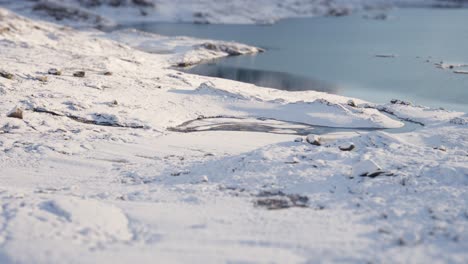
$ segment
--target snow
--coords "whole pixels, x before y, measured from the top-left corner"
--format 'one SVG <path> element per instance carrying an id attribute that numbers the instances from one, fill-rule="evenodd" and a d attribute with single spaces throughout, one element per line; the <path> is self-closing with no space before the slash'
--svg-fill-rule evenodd
<path id="1" fill-rule="evenodd" d="M 372 175 L 376 175 L 382 171 L 382 170 L 373 160 L 367 159 L 366 159 L 355 164 L 352 169 L 352 173 L 355 177 L 362 176 L 367 176 L 371 177 Z"/>
<path id="2" fill-rule="evenodd" d="M 171 59 L 171 63 L 175 66 L 188 66 L 226 56 L 234 56 L 264 52 L 259 48 L 232 42 L 216 41 L 197 39 L 185 37 L 169 37 L 143 32 L 133 29 L 115 31 L 105 36 L 111 39 L 124 43 L 136 49 L 155 54 L 179 54 Z"/>
<path id="3" fill-rule="evenodd" d="M 110 28 L 122 24 L 160 21 L 169 22 L 212 23 L 243 24 L 270 24 L 282 19 L 294 17 L 319 16 L 327 15 L 332 16 L 346 15 L 357 10 L 385 10 L 392 7 L 424 6 L 461 7 L 467 4 L 456 0 L 324 0 L 238 0 L 234 1 L 226 0 L 146 0 L 142 1 L 124 0 L 113 1 L 109 0 L 41 0 L 37 1 L 21 0 L 14 1 L 6 1 L 2 4 L 20 13 L 51 21 L 58 21 L 69 25 L 85 27 L 90 26 L 97 26 L 101 28 Z"/>
<path id="4" fill-rule="evenodd" d="M 128 30 L 107 33 L 92 29 L 79 30 L 22 17 L 6 9 L 0 9 L 0 30 L 0 46 L 1 70 L 12 74 L 13 78 L 0 78 L 0 263 L 178 263 L 182 262 L 285 263 L 321 262 L 376 263 L 466 263 L 468 242 L 468 114 L 418 106 L 397 99 L 382 106 L 358 99 L 312 91 L 289 92 L 226 80 L 180 73 L 173 65 L 199 63 L 210 59 L 233 55 L 260 52 L 257 48 L 238 44 L 188 38 L 167 37 Z M 23 109 L 23 119 L 6 117 L 16 107 Z M 411 122 L 417 125 L 412 131 L 390 132 Z M 310 139 L 320 139 L 320 146 L 309 144 Z M 85 77 L 73 77 L 76 71 L 85 71 Z M 58 69 L 62 75 L 49 74 L 49 69 Z M 47 81 L 37 80 L 46 75 Z"/>

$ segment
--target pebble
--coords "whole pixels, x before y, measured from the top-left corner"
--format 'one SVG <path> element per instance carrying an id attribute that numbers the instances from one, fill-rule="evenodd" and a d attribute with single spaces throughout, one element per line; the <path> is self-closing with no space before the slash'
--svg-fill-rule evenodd
<path id="1" fill-rule="evenodd" d="M 56 75 L 58 76 L 62 74 L 63 73 L 59 70 L 55 68 L 52 68 L 48 70 L 48 74 L 52 75 Z"/>
<path id="2" fill-rule="evenodd" d="M 23 119 L 23 110 L 21 108 L 17 107 L 13 108 L 7 115 L 7 117 L 22 119 Z"/>
<path id="3" fill-rule="evenodd" d="M 355 104 L 354 100 L 351 99 L 347 101 L 347 105 L 351 106 L 352 107 L 357 107 L 356 102 Z"/>
<path id="4" fill-rule="evenodd" d="M 367 159 L 359 162 L 353 166 L 352 171 L 353 176 L 370 177 L 375 177 L 382 173 L 384 173 L 383 172 L 380 166 L 376 164 L 373 160 L 369 159 Z"/>
<path id="5" fill-rule="evenodd" d="M 7 79 L 11 79 L 9 80 L 13 79 L 14 75 L 8 72 L 4 71 L 0 71 L 0 76 Z"/>
<path id="6" fill-rule="evenodd" d="M 344 144 L 339 146 L 339 149 L 342 151 L 351 151 L 355 149 L 355 145 L 352 143 L 347 143 L 349 144 Z"/>
<path id="7" fill-rule="evenodd" d="M 320 139 L 321 138 L 316 135 L 312 134 L 311 134 L 307 136 L 306 141 L 310 144 L 317 146 L 320 146 L 321 144 Z"/>
<path id="8" fill-rule="evenodd" d="M 74 75 L 72 76 L 77 77 L 84 77 L 85 76 L 85 72 L 83 71 L 78 71 L 72 74 Z"/>

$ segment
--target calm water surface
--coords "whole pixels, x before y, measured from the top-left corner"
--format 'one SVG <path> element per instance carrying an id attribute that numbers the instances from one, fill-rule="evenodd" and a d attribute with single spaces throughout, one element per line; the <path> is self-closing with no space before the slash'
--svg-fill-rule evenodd
<path id="1" fill-rule="evenodd" d="M 401 9 L 388 12 L 390 19 L 384 20 L 363 19 L 363 13 L 345 17 L 335 17 L 288 19 L 271 26 L 251 25 L 205 25 L 183 24 L 143 24 L 135 26 L 142 30 L 167 35 L 182 35 L 212 39 L 235 41 L 266 48 L 267 52 L 253 56 L 230 57 L 194 67 L 190 71 L 195 73 L 233 79 L 288 90 L 315 90 L 356 97 L 375 102 L 383 103 L 395 98 L 412 101 L 414 103 L 468 112 L 468 75 L 454 74 L 452 70 L 437 69 L 434 63 L 442 61 L 450 63 L 468 63 L 468 9 Z M 376 54 L 396 54 L 396 58 L 378 58 Z M 468 71 L 468 67 L 459 69 Z"/>

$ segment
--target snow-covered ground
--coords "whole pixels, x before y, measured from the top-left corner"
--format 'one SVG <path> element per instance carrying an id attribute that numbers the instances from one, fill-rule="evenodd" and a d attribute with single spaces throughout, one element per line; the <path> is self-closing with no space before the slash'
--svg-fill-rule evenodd
<path id="1" fill-rule="evenodd" d="M 468 256 L 468 114 L 412 105 L 398 100 L 381 105 L 319 92 L 287 92 L 226 80 L 186 74 L 173 69 L 173 65 L 186 65 L 224 56 L 261 52 L 256 48 L 234 43 L 167 37 L 129 30 L 106 33 L 95 30 L 82 31 L 21 17 L 5 9 L 0 9 L 0 263 L 199 263 L 321 263 L 325 262 L 370 263 L 467 263 Z M 295 132 L 306 128 L 314 131 L 314 126 L 369 129 L 331 131 L 324 134 L 322 127 L 315 127 L 317 135 L 299 136 Z M 398 128 L 409 122 L 416 125 L 414 131 L 391 133 L 382 128 Z M 12 110 L 22 114 L 23 119 L 10 117 Z M 253 130 L 267 130 L 271 133 L 260 133 Z M 241 132 L 224 130 L 250 130 Z"/>
<path id="2" fill-rule="evenodd" d="M 383 10 L 394 7 L 421 6 L 459 7 L 468 5 L 466 0 L 257 0 L 253 1 L 248 0 L 153 0 L 25 0 L 0 0 L 0 4 L 28 16 L 51 21 L 59 21 L 68 25 L 79 26 L 97 26 L 102 28 L 113 27 L 121 23 L 125 24 L 152 21 L 203 23 L 270 24 L 284 18 L 328 15 L 333 16 L 347 15 L 357 10 L 370 10 L 374 9 Z"/>

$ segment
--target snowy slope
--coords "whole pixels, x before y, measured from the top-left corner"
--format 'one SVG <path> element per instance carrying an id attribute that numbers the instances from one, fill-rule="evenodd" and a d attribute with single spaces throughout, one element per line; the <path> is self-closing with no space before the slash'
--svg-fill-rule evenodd
<path id="1" fill-rule="evenodd" d="M 28 19 L 4 9 L 0 9 L 0 160 L 0 263 L 183 263 L 192 262 L 215 263 L 300 263 L 335 262 L 358 263 L 466 263 L 468 259 L 468 114 L 410 105 L 401 101 L 381 105 L 319 92 L 285 92 L 232 81 L 180 73 L 171 66 L 181 64 L 191 64 L 219 57 L 260 51 L 255 48 L 239 44 L 184 38 L 172 38 L 133 31 L 106 33 L 94 30 L 82 31 Z M 417 123 L 414 131 L 396 134 L 383 130 L 339 130 L 323 134 L 317 125 L 345 128 L 399 128 L 405 123 Z M 271 133 L 224 131 L 222 127 L 250 129 L 268 127 Z M 305 126 L 317 134 L 306 138 L 294 134 Z M 22 110 L 23 119 L 7 117 L 15 107 Z M 175 131 L 195 126 L 203 132 L 184 133 Z M 48 74 L 51 68 L 59 70 L 61 75 Z"/>

